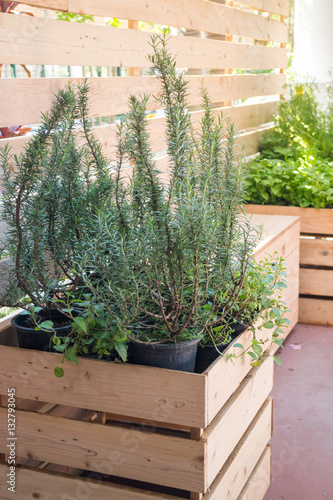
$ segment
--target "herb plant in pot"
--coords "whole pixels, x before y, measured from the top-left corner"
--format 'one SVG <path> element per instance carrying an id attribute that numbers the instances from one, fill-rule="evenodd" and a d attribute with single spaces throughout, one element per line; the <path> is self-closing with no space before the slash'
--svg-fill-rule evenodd
<path id="1" fill-rule="evenodd" d="M 114 180 L 109 176 L 107 159 L 103 156 L 99 145 L 90 133 L 88 118 L 87 101 L 88 88 L 86 83 L 75 91 L 71 85 L 59 92 L 49 113 L 43 115 L 42 124 L 19 157 L 12 157 L 8 148 L 1 151 L 1 163 L 4 173 L 3 211 L 2 216 L 8 227 L 0 254 L 9 258 L 10 263 L 1 275 L 6 285 L 0 299 L 0 305 L 24 308 L 24 312 L 13 319 L 12 323 L 18 332 L 20 347 L 42 349 L 48 349 L 53 327 L 61 335 L 70 332 L 72 319 L 60 306 L 59 301 L 65 292 L 76 290 L 80 280 L 79 274 L 73 270 L 73 263 L 83 237 L 92 232 L 91 215 L 104 205 L 112 194 Z M 85 143 L 77 145 L 75 128 L 79 125 L 83 127 Z"/>
<path id="2" fill-rule="evenodd" d="M 252 263 L 248 268 L 239 294 L 230 311 L 229 319 L 223 327 L 210 329 L 205 332 L 201 340 L 201 347 L 198 351 L 196 366 L 196 371 L 200 373 L 206 369 L 219 355 L 223 355 L 223 352 L 235 336 L 232 321 L 236 321 L 240 324 L 244 324 L 243 332 L 246 328 L 253 328 L 259 321 L 258 332 L 263 327 L 268 330 L 273 329 L 272 336 L 263 339 L 254 337 L 250 348 L 246 349 L 240 344 L 234 344 L 241 350 L 237 356 L 247 353 L 252 357 L 254 363 L 258 362 L 265 351 L 270 352 L 273 344 L 282 345 L 281 334 L 283 334 L 283 328 L 289 324 L 289 320 L 285 316 L 287 308 L 281 296 L 281 292 L 286 286 L 286 274 L 282 259 L 276 255 L 267 257 L 262 261 Z M 275 355 L 275 360 L 279 365 L 279 360 Z M 220 301 L 223 305 L 223 296 Z"/>
<path id="3" fill-rule="evenodd" d="M 153 54 L 150 58 L 162 86 L 160 100 L 166 112 L 166 131 L 170 173 L 168 185 L 164 186 L 150 146 L 147 128 L 147 96 L 139 99 L 133 95 L 130 99 L 130 110 L 119 130 L 118 159 L 116 178 L 115 201 L 105 213 L 100 213 L 96 225 L 100 230 L 84 250 L 81 265 L 83 269 L 103 270 L 101 281 L 92 283 L 86 274 L 84 278 L 94 294 L 117 305 L 122 324 L 132 332 L 128 358 L 134 363 L 188 371 L 194 370 L 197 345 L 206 328 L 220 326 L 239 293 L 251 255 L 254 242 L 247 219 L 239 214 L 239 203 L 242 197 L 242 165 L 235 152 L 235 134 L 233 126 L 221 117 L 215 122 L 211 103 L 207 93 L 203 89 L 203 103 L 205 110 L 201 133 L 196 136 L 193 130 L 186 99 L 187 83 L 177 71 L 175 62 L 168 52 L 165 37 L 152 37 Z M 133 160 L 134 166 L 130 184 L 126 185 L 121 179 L 123 160 L 127 156 Z M 224 313 L 217 317 L 218 295 L 228 290 Z M 201 305 L 207 302 L 210 290 L 214 290 L 209 311 Z"/>

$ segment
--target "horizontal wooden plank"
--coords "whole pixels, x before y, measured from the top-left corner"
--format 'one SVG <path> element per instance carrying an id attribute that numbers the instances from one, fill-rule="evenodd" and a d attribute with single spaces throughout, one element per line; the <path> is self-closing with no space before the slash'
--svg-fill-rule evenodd
<path id="1" fill-rule="evenodd" d="M 258 10 L 271 12 L 277 14 L 287 17 L 289 16 L 289 0 L 242 0 L 241 3 Z"/>
<path id="2" fill-rule="evenodd" d="M 34 499 L 61 500 L 77 500 L 81 498 L 88 500 L 96 499 L 103 500 L 182 500 L 180 497 L 167 495 L 160 493 L 155 493 L 128 487 L 103 482 L 94 480 L 97 474 L 92 474 L 92 479 L 66 475 L 41 469 L 35 469 L 24 467 L 16 468 L 16 488 L 14 496 L 15 500 L 30 500 Z M 8 490 L 6 482 L 0 481 L 0 492 L 2 500 L 13 500 L 13 493 Z M 0 464 L 0 476 L 5 477 L 8 471 L 8 466 L 4 464 Z"/>
<path id="3" fill-rule="evenodd" d="M 40 123 L 41 112 L 45 112 L 51 107 L 54 95 L 70 81 L 74 83 L 82 83 L 84 79 L 52 78 L 19 78 L 15 79 L 0 79 L 0 93 L 3 97 L 0 103 L 0 126 Z M 201 80 L 196 76 L 185 76 L 189 83 L 188 88 L 188 105 L 193 106 L 201 105 L 200 86 L 202 82 L 211 96 L 214 102 L 227 101 L 252 97 L 282 94 L 286 79 L 284 74 L 260 75 L 241 75 L 203 76 Z M 91 78 L 87 80 L 90 87 L 89 100 L 90 116 L 104 116 L 121 114 L 127 112 L 129 96 L 133 94 L 137 96 L 148 94 L 158 96 L 160 92 L 160 85 L 155 77 L 114 77 L 112 78 Z M 262 108 L 262 124 L 275 112 L 275 105 L 271 103 Z M 153 98 L 149 101 L 148 110 L 154 110 L 160 108 L 160 104 Z M 1 140 L 0 145 L 5 141 Z M 20 104 L 24 102 L 24 107 Z"/>
<path id="4" fill-rule="evenodd" d="M 263 500 L 270 484 L 271 480 L 271 448 L 269 445 L 265 450 L 253 472 L 248 482 L 241 493 L 237 500 Z"/>
<path id="5" fill-rule="evenodd" d="M 333 281 L 333 270 L 314 269 L 302 268 L 300 270 L 300 294 L 333 297 L 333 289 L 332 285 Z"/>
<path id="6" fill-rule="evenodd" d="M 203 468 L 205 443 L 188 439 L 132 429 L 80 421 L 36 413 L 16 411 L 16 419 L 18 423 L 16 429 L 17 443 L 16 452 L 18 456 L 36 459 L 48 462 L 151 483 L 178 488 L 191 491 L 204 491 L 204 472 Z M 8 421 L 6 408 L 0 408 L 0 452 L 7 451 Z"/>
<path id="7" fill-rule="evenodd" d="M 255 127 L 271 120 L 276 109 L 276 101 L 272 102 L 244 106 L 240 106 L 221 108 L 215 110 L 215 114 L 218 115 L 222 112 L 234 122 L 235 126 L 239 129 L 244 129 L 250 127 Z M 116 136 L 117 124 L 94 127 L 93 130 L 96 138 L 103 144 L 106 153 L 111 159 L 115 157 L 116 153 Z M 166 148 L 165 133 L 166 122 L 165 118 L 152 118 L 148 120 L 151 146 L 154 151 L 158 151 Z M 9 146 L 13 145 L 13 153 L 19 153 L 30 139 L 31 136 L 16 138 L 6 141 Z M 203 116 L 203 111 L 191 112 L 192 122 L 195 130 L 200 130 L 200 121 Z M 3 232 L 0 223 L 0 234 Z M 251 141 L 253 136 L 251 132 Z M 0 146 L 2 145 L 2 141 L 0 141 Z"/>
<path id="8" fill-rule="evenodd" d="M 245 432 L 268 396 L 273 387 L 273 359 L 269 357 L 262 362 L 259 367 L 255 367 L 244 380 L 238 389 L 234 393 L 216 417 L 213 422 L 203 434 L 202 439 L 207 441 L 207 468 L 206 487 L 210 486 L 224 464 Z"/>
<path id="9" fill-rule="evenodd" d="M 73 23 L 43 18 L 16 16 L 0 13 L 0 59 L 3 63 L 14 64 L 45 64 L 144 67 L 152 66 L 147 59 L 147 54 L 151 52 L 149 33 L 135 30 L 128 30 L 106 26 L 96 26 L 92 24 Z M 174 36 L 169 41 L 169 49 L 176 57 L 177 65 L 182 68 L 196 68 L 219 69 L 235 67 L 263 69 L 287 67 L 287 54 L 286 49 L 282 48 L 226 42 L 217 40 L 178 36 Z"/>
<path id="10" fill-rule="evenodd" d="M 56 10 L 65 12 L 68 11 L 68 0 L 23 0 L 19 2 L 22 4 L 27 4 L 32 6 L 41 8 L 46 9 Z"/>
<path id="11" fill-rule="evenodd" d="M 247 212 L 250 213 L 278 215 L 287 215 L 300 217 L 301 225 L 301 233 L 306 234 L 312 234 L 333 235 L 333 209 L 324 209 L 306 208 L 282 206 L 258 205 L 249 204 L 245 206 Z"/>
<path id="12" fill-rule="evenodd" d="M 110 159 L 114 159 L 115 149 L 115 138 L 114 127 L 110 126 L 105 127 L 99 127 L 95 129 L 95 135 L 101 142 L 104 152 Z M 253 140 L 255 136 L 255 132 L 250 132 L 249 134 L 245 133 L 239 136 L 236 142 L 240 145 L 244 146 L 244 151 L 245 155 L 249 155 L 253 150 Z M 16 138 L 10 141 L 11 153 L 19 155 L 24 147 L 29 141 L 28 136 L 23 138 Z M 167 184 L 169 176 L 168 157 L 163 157 L 156 160 L 156 164 L 161 173 L 160 177 L 164 179 L 165 183 Z M 153 133 L 151 142 L 153 146 L 160 148 L 164 146 L 164 139 L 162 130 L 157 128 Z M 123 174 L 123 178 L 129 178 L 132 174 L 132 166 L 124 169 Z M 260 130 L 256 133 L 261 134 L 263 130 Z M 1 186 L 1 176 L 0 178 L 0 188 Z"/>
<path id="13" fill-rule="evenodd" d="M 131 416 L 149 420 L 198 427 L 206 427 L 205 402 L 205 376 L 155 368 L 80 358 L 78 367 L 69 361 L 64 363 L 65 375 L 61 380 L 54 376 L 53 369 L 60 364 L 62 356 L 57 354 L 0 346 L 0 393 L 7 393 L 8 386 L 15 387 L 17 397 L 32 399 Z M 161 385 L 164 389 L 161 396 Z M 13 371 L 12 366 L 18 367 Z"/>
<path id="14" fill-rule="evenodd" d="M 129 0 L 123 3 L 116 0 L 68 0 L 68 11 L 76 13 L 81 13 L 106 17 L 114 17 L 122 19 L 137 20 L 182 28 L 186 28 L 220 34 L 226 34 L 237 35 L 267 40 L 278 41 L 284 43 L 288 41 L 288 29 L 286 25 L 278 21 L 248 12 L 201 0 L 184 0 L 180 4 L 179 0 L 170 0 L 166 2 L 162 0 L 149 0 L 142 2 L 135 0 Z"/>
<path id="15" fill-rule="evenodd" d="M 333 267 L 333 241 L 327 239 L 321 238 L 309 239 L 305 238 L 301 238 L 300 243 L 300 263 L 305 265 L 322 266 Z"/>
<path id="16" fill-rule="evenodd" d="M 299 318 L 300 323 L 308 323 L 322 325 L 333 326 L 333 300 L 328 300 L 312 298 L 307 298 L 301 297 L 299 300 L 300 307 Z"/>
<path id="17" fill-rule="evenodd" d="M 249 479 L 269 441 L 272 433 L 272 399 L 268 399 L 262 406 L 247 430 L 234 450 L 231 454 L 210 488 L 210 491 L 204 496 L 204 500 L 219 500 L 228 498 L 232 499 L 236 499 Z"/>

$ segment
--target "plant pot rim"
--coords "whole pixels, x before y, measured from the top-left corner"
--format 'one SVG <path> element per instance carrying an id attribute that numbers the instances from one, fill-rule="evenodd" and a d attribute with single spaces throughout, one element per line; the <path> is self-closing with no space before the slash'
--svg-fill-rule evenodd
<path id="1" fill-rule="evenodd" d="M 130 336 L 127 337 L 131 340 L 131 341 L 143 346 L 148 346 L 146 347 L 153 346 L 160 346 L 161 349 L 165 348 L 169 348 L 170 346 L 191 345 L 197 343 L 199 343 L 201 339 L 201 336 L 196 337 L 193 339 L 181 342 L 173 341 L 172 340 L 164 341 L 164 340 L 152 342 L 147 342 L 136 339 Z"/>

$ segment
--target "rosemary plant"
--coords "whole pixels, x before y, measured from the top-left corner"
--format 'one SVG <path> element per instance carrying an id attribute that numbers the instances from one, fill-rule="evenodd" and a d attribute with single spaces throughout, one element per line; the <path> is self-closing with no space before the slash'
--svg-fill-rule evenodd
<path id="1" fill-rule="evenodd" d="M 84 83 L 76 92 L 70 84 L 58 93 L 50 111 L 42 116 L 42 124 L 19 157 L 11 155 L 8 148 L 1 150 L 1 164 L 4 173 L 3 186 L 3 208 L 2 217 L 8 228 L 0 254 L 9 258 L 10 263 L 4 272 L 2 278 L 6 283 L 0 302 L 1 306 L 26 307 L 27 301 L 35 307 L 42 308 L 44 317 L 49 317 L 50 307 L 58 307 L 58 300 L 66 290 L 74 291 L 80 282 L 79 274 L 72 270 L 83 236 L 87 237 L 93 231 L 91 215 L 107 204 L 114 187 L 114 180 L 109 176 L 108 162 L 101 152 L 101 147 L 90 132 L 87 104 L 89 87 Z M 83 127 L 83 137 L 78 144 L 78 126 Z"/>
<path id="2" fill-rule="evenodd" d="M 166 136 L 170 175 L 168 185 L 163 184 L 149 141 L 147 117 L 148 96 L 130 98 L 129 111 L 119 130 L 118 161 L 115 190 L 121 203 L 116 202 L 107 212 L 98 216 L 99 235 L 87 244 L 81 264 L 82 269 L 102 270 L 100 283 L 94 284 L 87 273 L 85 279 L 92 292 L 107 304 L 115 304 L 135 337 L 145 341 L 183 341 L 201 335 L 205 329 L 221 323 L 240 292 L 255 239 L 245 215 L 238 212 L 243 199 L 242 182 L 243 164 L 236 152 L 234 126 L 220 115 L 215 121 L 212 105 L 206 91 L 202 90 L 204 114 L 199 135 L 194 133 L 187 102 L 187 82 L 177 70 L 175 61 L 168 52 L 166 38 L 155 35 L 152 39 L 153 54 L 149 57 L 155 74 L 161 82 L 162 90 L 159 99 L 165 110 L 166 118 Z M 122 162 L 127 155 L 135 164 L 130 184 L 126 186 L 121 179 Z M 222 311 L 218 299 L 221 294 L 229 296 Z M 211 296 L 211 309 L 204 307 Z"/>

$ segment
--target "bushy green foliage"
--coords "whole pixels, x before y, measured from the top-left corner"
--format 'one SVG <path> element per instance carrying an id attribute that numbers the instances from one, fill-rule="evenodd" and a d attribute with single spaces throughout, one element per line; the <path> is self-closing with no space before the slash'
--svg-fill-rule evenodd
<path id="1" fill-rule="evenodd" d="M 328 104 L 325 111 L 319 106 L 315 84 L 311 83 L 292 85 L 290 99 L 280 101 L 276 128 L 265 136 L 260 145 L 260 155 L 248 166 L 246 186 L 247 195 L 246 200 L 251 203 L 285 205 L 321 208 L 333 206 L 333 172 L 332 168 L 333 158 L 333 112 L 332 89 L 328 88 Z"/>
<path id="2" fill-rule="evenodd" d="M 247 219 L 238 211 L 243 199 L 242 183 L 243 164 L 236 152 L 234 126 L 221 116 L 215 122 L 211 103 L 205 91 L 202 91 L 204 112 L 199 135 L 194 134 L 187 105 L 187 82 L 177 70 L 175 62 L 168 52 L 165 37 L 152 38 L 153 54 L 150 59 L 163 88 L 159 98 L 166 111 L 166 132 L 170 174 L 168 186 L 162 183 L 150 146 L 147 125 L 147 97 L 130 97 L 130 109 L 119 131 L 118 159 L 115 202 L 108 211 L 97 218 L 99 230 L 98 236 L 87 243 L 81 264 L 81 270 L 89 268 L 93 274 L 100 273 L 99 283 L 93 283 L 88 272 L 83 275 L 87 285 L 103 303 L 116 305 L 119 317 L 132 329 L 132 334 L 145 341 L 162 340 L 182 341 L 200 335 L 208 325 L 220 324 L 240 292 L 254 242 Z M 134 160 L 135 165 L 129 187 L 121 182 L 120 172 L 126 155 Z M 225 306 L 225 313 L 217 318 L 213 314 L 218 305 L 218 295 L 222 292 L 229 296 Z M 207 301 L 210 292 L 212 306 L 210 311 L 201 306 Z"/>
<path id="3" fill-rule="evenodd" d="M 6 235 L 0 254 L 9 257 L 10 263 L 3 273 L 3 280 L 8 283 L 0 299 L 0 305 L 17 306 L 26 306 L 26 296 L 34 306 L 42 306 L 46 314 L 65 290 L 73 290 L 79 285 L 79 275 L 73 271 L 73 264 L 84 235 L 86 238 L 93 229 L 91 216 L 106 203 L 112 193 L 114 184 L 109 172 L 107 159 L 103 156 L 100 146 L 90 132 L 87 114 L 87 98 L 88 88 L 85 83 L 76 93 L 70 84 L 66 89 L 59 92 L 49 113 L 43 115 L 42 125 L 26 147 L 20 157 L 12 157 L 8 148 L 1 150 L 1 163 L 4 173 L 3 209 L 2 217 L 7 223 Z M 84 139 L 78 144 L 75 130 L 79 126 L 83 127 Z"/>

